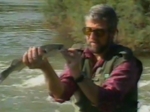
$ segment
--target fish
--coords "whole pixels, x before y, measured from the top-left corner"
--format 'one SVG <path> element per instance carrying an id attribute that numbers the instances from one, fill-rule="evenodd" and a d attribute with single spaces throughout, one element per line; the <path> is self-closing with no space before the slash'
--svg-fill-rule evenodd
<path id="1" fill-rule="evenodd" d="M 20 71 L 27 66 L 22 62 L 22 58 L 23 57 L 19 58 L 12 60 L 12 61 L 9 67 L 4 70 L 0 73 L 0 83 L 2 83 L 12 72 L 16 71 Z M 50 57 L 51 56 L 51 52 L 54 51 L 59 51 L 64 48 L 64 45 L 60 43 L 55 43 L 53 44 L 49 44 L 41 46 L 39 47 L 43 50 L 44 54 L 43 57 Z"/>

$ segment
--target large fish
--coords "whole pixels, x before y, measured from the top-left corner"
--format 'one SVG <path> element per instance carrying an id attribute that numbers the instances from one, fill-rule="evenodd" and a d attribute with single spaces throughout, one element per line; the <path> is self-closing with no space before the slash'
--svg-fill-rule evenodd
<path id="1" fill-rule="evenodd" d="M 22 59 L 23 58 L 17 58 L 19 59 L 14 59 L 11 63 L 11 65 L 6 69 L 0 73 L 0 83 L 6 79 L 13 71 L 20 71 L 25 67 L 27 67 L 23 64 Z M 40 46 L 40 47 L 45 53 L 44 57 L 49 57 L 52 51 L 62 50 L 60 49 L 64 48 L 64 45 L 62 44 L 47 44 L 49 45 Z"/>

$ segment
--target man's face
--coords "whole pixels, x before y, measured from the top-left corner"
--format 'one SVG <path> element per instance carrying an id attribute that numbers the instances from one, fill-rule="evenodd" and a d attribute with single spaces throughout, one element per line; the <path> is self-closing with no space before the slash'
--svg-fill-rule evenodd
<path id="1" fill-rule="evenodd" d="M 85 26 L 85 28 L 83 28 L 83 31 L 86 36 L 86 40 L 88 45 L 89 45 L 90 50 L 94 53 L 100 54 L 101 53 L 105 52 L 105 51 L 108 47 L 110 43 L 111 40 L 107 25 L 105 21 L 94 22 L 92 21 L 86 21 Z"/>

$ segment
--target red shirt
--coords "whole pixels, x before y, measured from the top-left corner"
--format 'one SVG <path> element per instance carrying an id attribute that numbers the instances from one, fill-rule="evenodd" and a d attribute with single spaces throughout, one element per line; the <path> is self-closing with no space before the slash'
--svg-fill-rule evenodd
<path id="1" fill-rule="evenodd" d="M 121 99 L 132 89 L 137 87 L 137 83 L 139 79 L 141 74 L 140 69 L 142 68 L 138 68 L 134 60 L 130 60 L 132 61 L 127 61 L 121 64 L 113 70 L 111 74 L 109 80 L 108 78 L 100 88 L 99 86 L 100 95 L 99 93 L 100 104 L 104 102 L 108 102 L 118 100 L 118 98 Z M 65 84 L 65 91 L 62 97 L 62 99 L 58 99 L 54 98 L 55 100 L 56 101 L 61 103 L 70 99 L 70 98 L 76 90 L 77 90 L 78 86 L 74 81 L 70 73 L 69 69 L 65 69 L 65 70 L 61 77 L 60 78 L 61 82 Z M 86 51 L 84 51 L 85 57 L 90 59 L 93 63 L 93 73 L 95 72 L 97 68 L 103 65 L 104 60 L 98 61 L 96 63 L 96 59 L 94 55 L 88 50 Z"/>

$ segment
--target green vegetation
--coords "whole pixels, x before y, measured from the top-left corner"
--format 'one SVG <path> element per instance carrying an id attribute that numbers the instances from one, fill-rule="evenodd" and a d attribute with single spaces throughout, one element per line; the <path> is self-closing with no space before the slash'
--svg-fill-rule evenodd
<path id="1" fill-rule="evenodd" d="M 85 13 L 89 10 L 91 6 L 96 5 L 94 4 L 106 3 L 114 7 L 117 12 L 119 19 L 119 24 L 118 29 L 119 27 L 119 33 L 117 37 L 117 42 L 118 42 L 127 46 L 131 48 L 136 51 L 150 50 L 150 47 L 150 8 L 149 6 L 150 2 L 149 0 L 46 0 L 47 4 L 44 8 L 45 15 L 47 19 L 46 25 L 51 29 L 55 29 L 61 36 L 61 38 L 68 39 L 73 42 L 84 42 L 84 37 L 81 31 L 81 30 L 84 25 L 84 23 L 83 18 Z"/>

